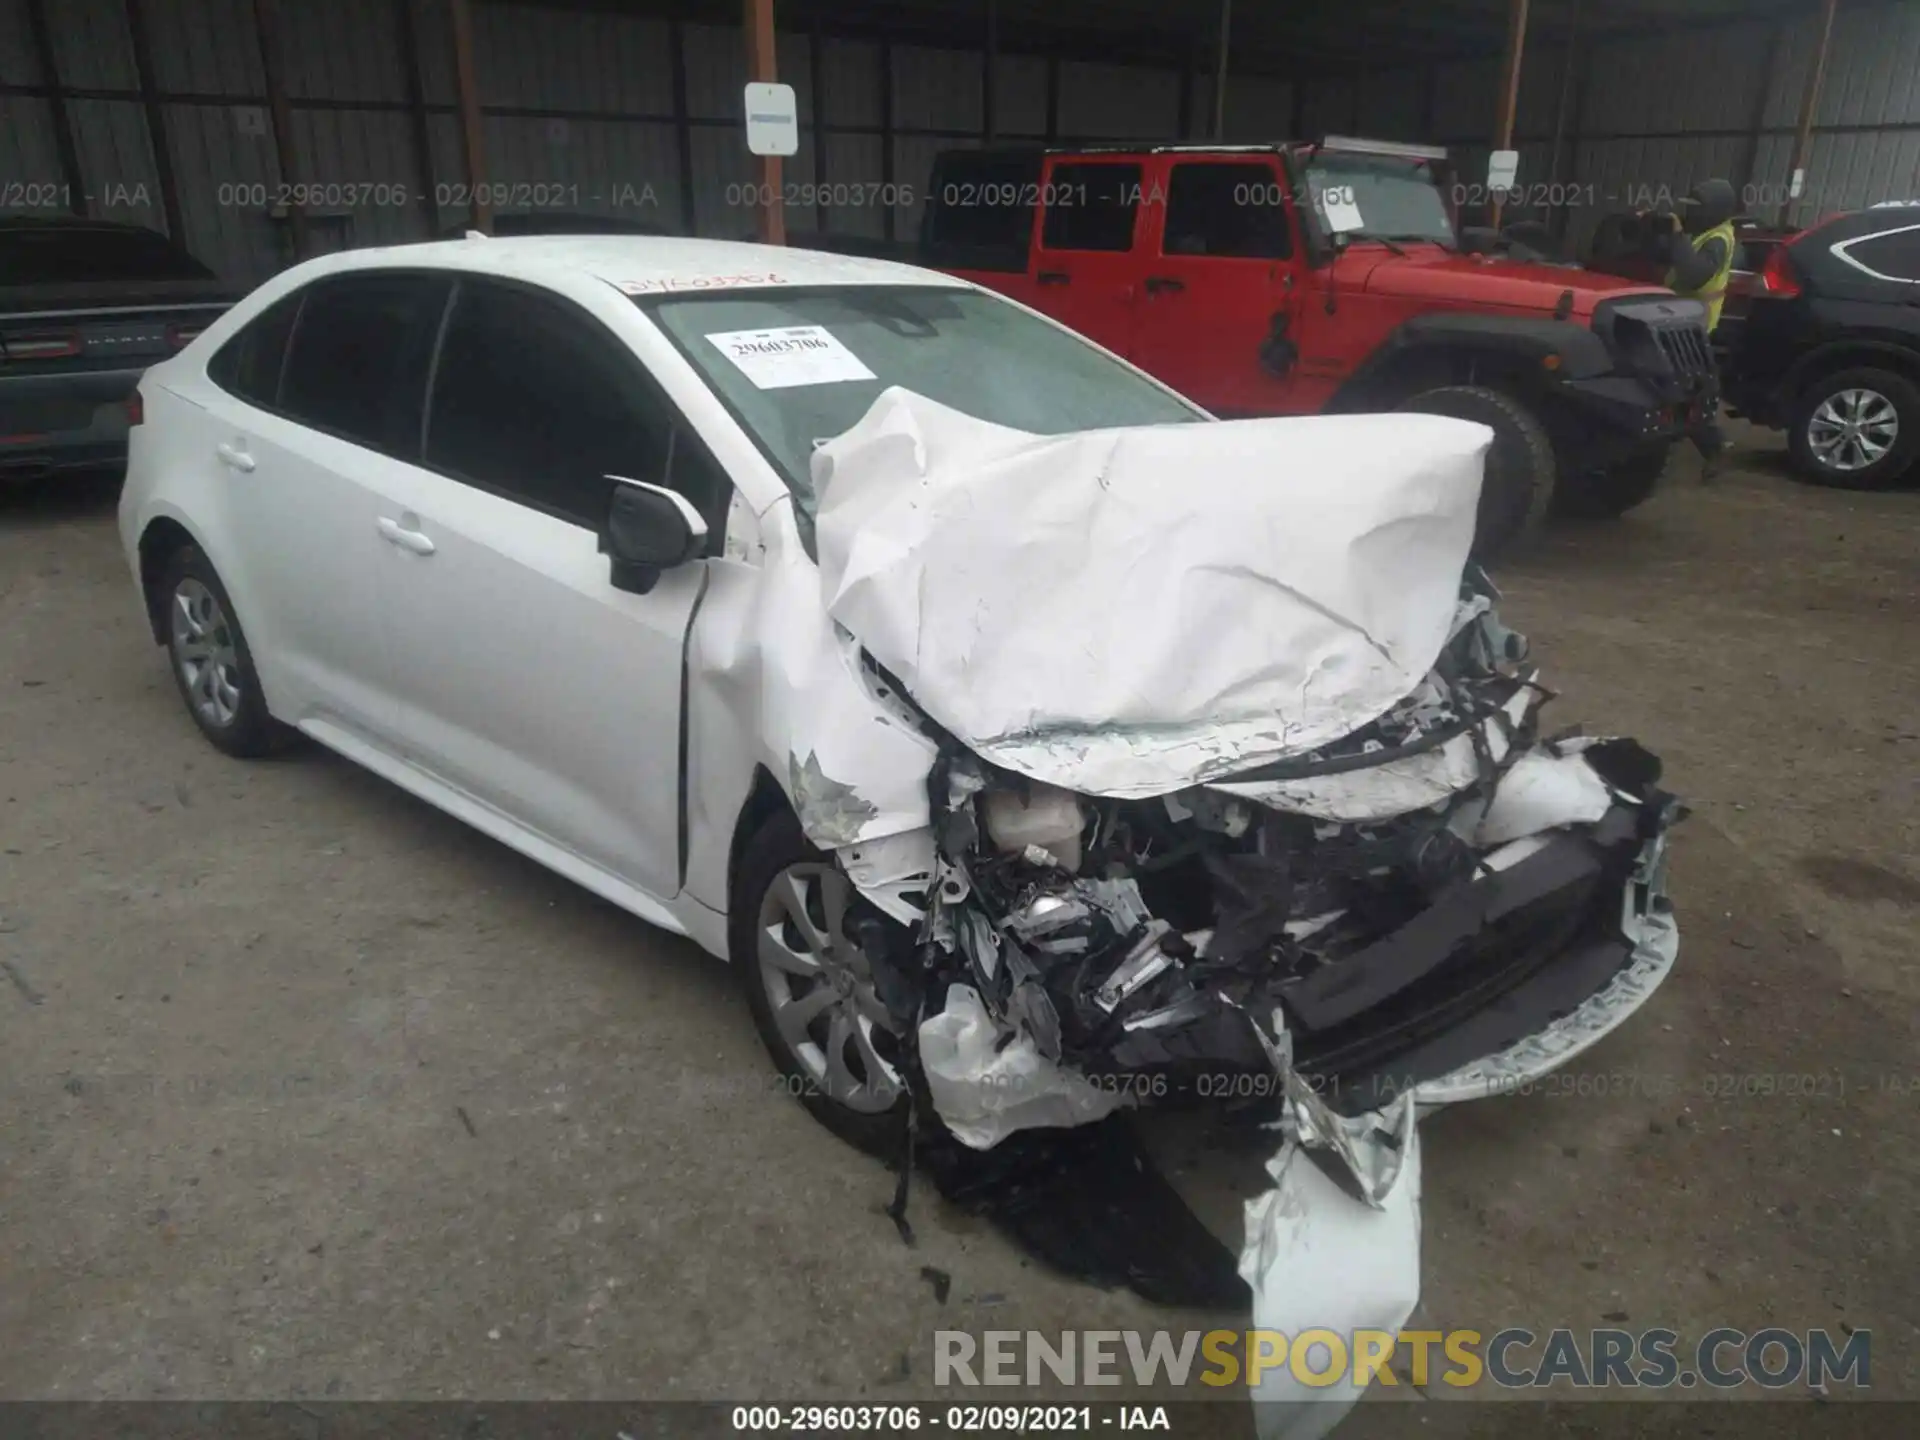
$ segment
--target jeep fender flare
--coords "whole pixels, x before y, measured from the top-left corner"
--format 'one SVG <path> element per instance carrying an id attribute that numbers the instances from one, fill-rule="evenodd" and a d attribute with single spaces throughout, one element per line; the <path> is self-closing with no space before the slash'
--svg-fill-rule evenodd
<path id="1" fill-rule="evenodd" d="M 1417 368 L 1423 360 L 1449 361 L 1455 358 L 1482 358 L 1508 367 L 1521 366 L 1544 382 L 1575 380 L 1611 373 L 1613 364 L 1604 342 L 1589 329 L 1569 321 L 1522 316 L 1443 312 L 1414 316 L 1395 328 L 1343 384 L 1326 407 L 1330 411 L 1355 411 L 1375 408 L 1383 391 L 1391 395 L 1394 373 Z M 1543 363 L 1551 354 L 1560 356 L 1560 365 L 1549 371 Z"/>

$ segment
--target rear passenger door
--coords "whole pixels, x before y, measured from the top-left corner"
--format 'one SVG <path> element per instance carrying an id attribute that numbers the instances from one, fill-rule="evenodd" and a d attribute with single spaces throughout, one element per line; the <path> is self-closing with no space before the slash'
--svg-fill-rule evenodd
<path id="1" fill-rule="evenodd" d="M 1123 357 L 1131 354 L 1138 260 L 1133 250 L 1146 195 L 1141 157 L 1089 158 L 1050 157 L 1041 179 L 1037 237 L 1031 264 L 1035 307 Z"/>
<path id="2" fill-rule="evenodd" d="M 208 384 L 196 391 L 210 415 L 204 462 L 229 530 L 229 553 L 213 556 L 240 609 L 274 714 L 327 738 L 390 748 L 392 714 L 383 627 L 374 596 L 378 504 L 384 481 L 417 440 L 429 353 L 450 282 L 440 275 L 360 273 L 317 281 L 270 307 L 217 352 L 208 365 Z"/>
<path id="3" fill-rule="evenodd" d="M 1301 290 L 1289 195 L 1278 157 L 1245 154 L 1214 157 L 1156 156 L 1155 183 L 1165 197 L 1142 238 L 1144 274 L 1135 305 L 1134 362 L 1218 415 L 1291 412 L 1287 374 L 1298 338 L 1293 334 Z"/>
<path id="4" fill-rule="evenodd" d="M 616 476 L 676 487 L 695 501 L 717 540 L 731 489 L 657 393 L 636 355 L 587 312 L 551 291 L 492 278 L 461 277 L 438 349 L 420 464 L 397 476 L 381 507 L 379 591 L 395 661 L 398 721 L 410 763 L 589 867 L 623 882 L 659 898 L 678 890 L 682 663 L 685 636 L 706 575 L 704 559 L 666 572 L 648 595 L 616 591 L 597 543 Z"/>

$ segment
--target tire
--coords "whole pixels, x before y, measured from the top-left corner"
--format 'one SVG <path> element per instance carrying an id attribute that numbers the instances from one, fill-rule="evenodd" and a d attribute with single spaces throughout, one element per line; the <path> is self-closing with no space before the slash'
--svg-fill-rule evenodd
<path id="1" fill-rule="evenodd" d="M 1902 375 L 1879 369 L 1859 367 L 1820 378 L 1801 392 L 1793 406 L 1788 428 L 1790 450 L 1796 469 L 1807 479 L 1823 485 L 1861 489 L 1883 489 L 1898 483 L 1912 466 L 1920 443 L 1920 389 Z M 1838 442 L 1825 449 L 1816 447 L 1858 415 L 1861 425 L 1851 446 L 1843 427 Z M 1847 460 L 1865 461 L 1845 469 Z"/>
<path id="2" fill-rule="evenodd" d="M 198 547 L 185 544 L 170 557 L 162 570 L 159 598 L 165 625 L 166 646 L 173 677 L 190 717 L 213 746 L 236 758 L 260 758 L 280 748 L 285 732 L 269 714 L 251 653 L 231 601 L 211 563 Z"/>
<path id="3" fill-rule="evenodd" d="M 1655 493 L 1673 447 L 1663 446 L 1653 451 L 1639 455 L 1607 469 L 1588 472 L 1557 488 L 1556 513 L 1583 519 L 1609 519 L 1618 517 L 1649 499 Z"/>
<path id="4" fill-rule="evenodd" d="M 1488 455 L 1472 552 L 1475 559 L 1486 561 L 1515 550 L 1542 525 L 1552 504 L 1555 486 L 1556 464 L 1551 441 L 1543 425 L 1522 401 L 1504 392 L 1480 386 L 1447 386 L 1412 395 L 1395 407 L 1399 411 L 1445 415 L 1489 425 L 1496 435 Z"/>
<path id="5" fill-rule="evenodd" d="M 832 929 L 826 922 L 837 902 L 841 919 L 857 893 L 834 861 L 805 840 L 796 817 L 784 809 L 765 823 L 749 842 L 738 868 L 729 921 L 729 951 L 755 1025 L 787 1089 L 829 1130 L 864 1151 L 888 1159 L 897 1157 L 905 1140 L 909 1088 L 895 1058 L 899 1055 L 858 947 L 841 935 L 832 937 L 829 967 L 806 961 L 820 952 L 808 943 L 807 928 L 818 938 Z M 806 928 L 795 920 L 794 903 L 807 914 Z"/>

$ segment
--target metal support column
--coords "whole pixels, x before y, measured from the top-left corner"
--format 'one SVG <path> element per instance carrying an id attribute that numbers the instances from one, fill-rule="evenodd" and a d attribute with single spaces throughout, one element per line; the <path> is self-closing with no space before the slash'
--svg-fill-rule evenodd
<path id="1" fill-rule="evenodd" d="M 997 140 L 996 77 L 998 53 L 998 0 L 985 0 L 985 30 L 982 69 L 982 130 L 984 143 L 990 146 Z"/>
<path id="2" fill-rule="evenodd" d="M 254 0 L 254 11 L 268 105 L 273 128 L 279 180 L 288 195 L 287 211 L 293 259 L 296 263 L 309 255 L 309 231 L 306 207 L 302 199 L 303 181 L 292 129 L 291 112 L 284 81 L 282 28 L 278 0 Z"/>
<path id="3" fill-rule="evenodd" d="M 1786 225 L 1791 207 L 1805 192 L 1805 172 L 1810 151 L 1811 134 L 1828 58 L 1837 0 L 1823 0 L 1819 39 L 1811 63 L 1803 95 L 1789 172 L 1787 198 L 1780 203 L 1777 219 L 1780 225 Z"/>
<path id="4" fill-rule="evenodd" d="M 1231 0 L 1221 0 L 1220 20 L 1216 50 L 1216 61 L 1211 138 L 1219 142 L 1223 137 L 1231 30 Z"/>
<path id="5" fill-rule="evenodd" d="M 126 0 L 125 9 L 139 92 L 148 128 L 165 221 L 169 235 L 178 243 L 185 244 L 184 224 L 163 106 L 157 97 L 158 90 L 141 0 Z"/>
<path id="6" fill-rule="evenodd" d="M 457 93 L 462 124 L 463 160 L 469 197 L 469 225 L 482 233 L 491 233 L 492 213 L 486 186 L 482 122 L 474 54 L 472 14 L 470 0 L 449 0 Z"/>
<path id="7" fill-rule="evenodd" d="M 27 17 L 38 61 L 48 93 L 48 103 L 57 158 L 66 192 L 67 206 L 75 215 L 84 216 L 87 212 L 84 179 L 81 170 L 45 7 L 45 0 L 26 0 Z"/>
<path id="8" fill-rule="evenodd" d="M 1764 60 L 1755 81 L 1749 127 L 1736 173 L 1733 178 L 1738 202 L 1743 210 L 1751 201 L 1761 140 L 1779 61 L 1791 21 L 1783 16 L 1770 30 Z"/>
<path id="9" fill-rule="evenodd" d="M 431 133 L 422 75 L 419 35 L 413 0 L 393 0 L 397 38 L 404 75 L 407 109 L 419 189 L 418 202 L 429 238 L 438 233 L 441 227 L 438 206 L 438 188 L 434 170 Z"/>

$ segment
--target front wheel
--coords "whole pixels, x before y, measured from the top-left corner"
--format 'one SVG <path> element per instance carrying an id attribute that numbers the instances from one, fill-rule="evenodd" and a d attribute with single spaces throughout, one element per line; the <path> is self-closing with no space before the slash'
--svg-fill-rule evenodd
<path id="1" fill-rule="evenodd" d="M 859 902 L 850 880 L 834 860 L 807 842 L 793 813 L 784 811 L 770 819 L 750 841 L 740 863 L 731 901 L 729 950 L 757 1029 L 779 1072 L 782 1083 L 829 1130 L 869 1153 L 892 1159 L 904 1139 L 908 1095 L 900 1049 L 862 949 L 845 932 L 849 913 Z"/>
<path id="2" fill-rule="evenodd" d="M 1613 519 L 1646 501 L 1656 491 L 1672 447 L 1662 446 L 1606 469 L 1588 472 L 1560 487 L 1556 496 L 1556 510 L 1565 515 L 1586 519 Z"/>
<path id="3" fill-rule="evenodd" d="M 1903 376 L 1884 370 L 1862 367 L 1818 379 L 1799 395 L 1789 427 L 1789 447 L 1796 466 L 1805 477 L 1819 484 L 1860 489 L 1886 488 L 1898 482 L 1912 466 L 1920 440 L 1920 390 Z"/>
<path id="4" fill-rule="evenodd" d="M 1446 386 L 1416 394 L 1399 403 L 1397 410 L 1450 416 L 1487 425 L 1495 434 L 1485 464 L 1472 555 L 1484 562 L 1516 548 L 1542 524 L 1553 501 L 1557 468 L 1551 441 L 1542 423 L 1522 401 L 1505 392 L 1481 386 Z"/>

